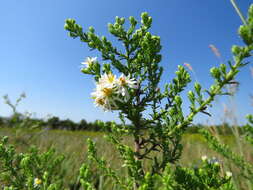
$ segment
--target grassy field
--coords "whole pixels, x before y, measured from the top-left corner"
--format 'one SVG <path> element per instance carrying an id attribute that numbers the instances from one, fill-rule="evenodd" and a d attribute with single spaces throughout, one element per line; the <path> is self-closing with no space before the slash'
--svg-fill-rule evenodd
<path id="1" fill-rule="evenodd" d="M 103 138 L 104 134 L 99 132 L 70 131 L 56 130 L 45 130 L 41 131 L 35 130 L 20 129 L 0 128 L 0 136 L 9 136 L 11 144 L 14 144 L 18 151 L 25 152 L 30 146 L 34 145 L 40 149 L 40 151 L 44 151 L 52 147 L 56 149 L 57 153 L 65 155 L 65 159 L 63 168 L 66 172 L 65 179 L 67 187 L 70 184 L 75 184 L 77 179 L 79 169 L 82 163 L 87 161 L 86 150 L 87 152 L 86 139 L 89 138 L 96 141 L 98 150 L 101 156 L 105 157 L 113 168 L 122 173 L 126 172 L 121 167 L 122 163 L 119 158 L 114 148 L 111 144 L 107 143 Z M 224 172 L 229 170 L 233 172 L 233 176 L 235 183 L 243 189 L 247 189 L 247 184 L 244 184 L 246 180 L 241 180 L 239 170 L 226 160 L 218 155 L 210 149 L 208 147 L 203 137 L 198 134 L 186 134 L 183 139 L 184 148 L 182 157 L 179 163 L 180 163 L 186 166 L 194 166 L 199 164 L 202 155 L 206 155 L 209 157 L 216 157 L 220 162 Z M 244 144 L 239 146 L 234 136 L 230 136 L 220 136 L 221 140 L 232 148 L 235 152 L 240 153 L 253 164 L 253 150 L 248 145 Z M 96 167 L 92 167 L 94 171 L 94 174 L 99 175 Z M 130 139 L 126 138 L 127 143 L 131 143 Z M 103 183 L 107 183 L 105 179 Z"/>

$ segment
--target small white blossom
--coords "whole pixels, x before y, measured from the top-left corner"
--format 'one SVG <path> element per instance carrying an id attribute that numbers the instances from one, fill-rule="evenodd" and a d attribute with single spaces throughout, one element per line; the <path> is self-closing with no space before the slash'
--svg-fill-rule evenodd
<path id="1" fill-rule="evenodd" d="M 88 68 L 91 66 L 91 65 L 97 61 L 97 57 L 87 57 L 85 61 L 80 64 L 87 66 L 85 67 Z"/>
<path id="2" fill-rule="evenodd" d="M 120 74 L 122 75 L 118 78 L 117 83 L 121 86 L 125 86 L 123 87 L 128 86 L 130 88 L 137 89 L 138 87 L 137 82 L 134 78 L 130 79 L 130 76 L 127 76 L 127 78 L 124 74 Z"/>
<path id="3" fill-rule="evenodd" d="M 93 100 L 94 98 L 94 103 L 96 107 L 101 107 L 105 110 L 103 111 L 114 110 L 117 108 L 116 105 L 115 101 L 109 96 L 105 96 L 103 92 L 99 91 L 94 91 L 96 92 L 91 93 Z"/>
<path id="4" fill-rule="evenodd" d="M 226 177 L 230 178 L 231 176 L 232 178 L 232 172 L 228 171 L 226 171 Z"/>
<path id="5" fill-rule="evenodd" d="M 129 75 L 128 77 L 127 77 L 122 74 L 117 80 L 116 74 L 115 76 L 111 73 L 105 73 L 99 78 L 95 91 L 91 93 L 91 95 L 94 100 L 95 107 L 96 106 L 102 107 L 105 111 L 110 110 L 114 110 L 118 109 L 117 102 L 123 102 L 121 103 L 128 101 L 130 97 L 128 92 L 129 88 L 138 88 L 137 83 L 134 79 L 130 79 Z"/>
<path id="6" fill-rule="evenodd" d="M 94 102 L 97 108 L 97 106 L 103 106 L 107 103 L 106 102 L 105 98 L 101 97 L 95 97 L 94 95 L 94 101 L 96 102 Z"/>
<path id="7" fill-rule="evenodd" d="M 102 86 L 111 87 L 111 88 L 115 85 L 116 81 L 116 75 L 114 75 L 111 73 L 107 74 L 106 72 L 104 75 L 103 74 L 99 80 L 98 85 Z"/>
<path id="8" fill-rule="evenodd" d="M 130 76 L 127 76 L 127 78 L 124 74 L 120 74 L 122 75 L 117 79 L 117 83 L 116 84 L 118 88 L 118 93 L 125 97 L 126 102 L 130 97 L 129 96 L 128 89 L 126 88 L 130 88 L 137 89 L 138 87 L 137 83 L 135 79 L 130 79 Z"/>
<path id="9" fill-rule="evenodd" d="M 205 155 L 204 155 L 201 157 L 202 161 L 206 161 L 207 160 L 207 156 Z"/>
<path id="10" fill-rule="evenodd" d="M 40 185 L 41 183 L 42 185 L 42 180 L 38 178 L 35 178 L 34 181 L 34 186 L 36 187 Z"/>

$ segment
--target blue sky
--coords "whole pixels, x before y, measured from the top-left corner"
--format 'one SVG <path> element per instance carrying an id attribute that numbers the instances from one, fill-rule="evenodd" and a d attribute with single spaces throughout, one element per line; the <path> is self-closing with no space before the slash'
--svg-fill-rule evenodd
<path id="1" fill-rule="evenodd" d="M 73 18 L 85 29 L 92 25 L 99 35 L 104 35 L 112 39 L 107 30 L 107 22 L 114 22 L 115 16 L 126 17 L 133 16 L 139 19 L 142 12 L 147 11 L 153 18 L 152 32 L 161 37 L 163 59 L 161 63 L 165 69 L 161 83 L 169 82 L 173 76 L 177 65 L 187 62 L 191 64 L 195 71 L 198 80 L 205 88 L 212 83 L 208 70 L 213 66 L 217 66 L 220 62 L 208 46 L 213 43 L 220 51 L 224 62 L 231 59 L 230 49 L 232 44 L 242 44 L 237 34 L 237 29 L 241 22 L 234 10 L 229 0 L 214 0 L 210 1 L 190 0 L 134 0 L 123 1 L 113 0 L 36 0 L 1 0 L 0 5 L 0 15 L 1 19 L 0 34 L 0 97 L 7 93 L 13 101 L 24 91 L 28 95 L 18 108 L 22 112 L 27 111 L 36 113 L 38 117 L 45 117 L 48 113 L 63 118 L 69 118 L 77 121 L 83 118 L 91 122 L 97 119 L 107 120 L 116 119 L 116 114 L 106 113 L 94 107 L 90 94 L 94 88 L 94 83 L 90 77 L 82 74 L 80 70 L 80 63 L 88 56 L 97 56 L 101 62 L 101 56 L 95 52 L 91 52 L 84 43 L 69 37 L 63 27 L 65 19 Z M 252 91 L 253 80 L 250 74 L 249 65 L 242 70 L 237 78 L 241 85 L 233 103 L 237 113 L 239 122 L 244 122 L 243 116 L 247 113 L 253 113 L 249 95 Z M 225 98 L 220 98 L 216 100 L 214 108 L 210 110 L 214 117 L 209 119 L 210 122 L 216 123 L 221 121 L 223 104 L 230 102 Z M 237 0 L 238 4 L 245 14 L 252 0 Z M 0 115 L 10 115 L 10 110 L 0 99 Z M 198 116 L 194 122 L 207 123 L 208 116 Z M 183 107 L 187 114 L 188 104 Z"/>

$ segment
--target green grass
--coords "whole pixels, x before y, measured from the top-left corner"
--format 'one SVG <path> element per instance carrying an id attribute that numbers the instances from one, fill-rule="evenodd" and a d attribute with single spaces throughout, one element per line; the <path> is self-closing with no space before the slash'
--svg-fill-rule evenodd
<path id="1" fill-rule="evenodd" d="M 99 132 L 75 131 L 51 130 L 34 130 L 20 129 L 0 128 L 0 136 L 9 136 L 10 142 L 12 144 L 16 147 L 18 152 L 25 152 L 30 147 L 34 145 L 40 149 L 40 151 L 45 151 L 51 147 L 55 148 L 58 153 L 64 155 L 65 159 L 63 169 L 67 171 L 65 177 L 66 185 L 71 183 L 73 184 L 76 182 L 79 168 L 83 162 L 87 162 L 87 158 L 86 151 L 87 151 L 86 142 L 87 138 L 91 138 L 92 140 L 96 141 L 99 154 L 107 159 L 111 167 L 122 173 L 126 172 L 121 167 L 122 164 L 116 151 L 112 145 L 105 141 L 103 133 Z M 242 182 L 240 175 L 239 170 L 226 160 L 222 158 L 210 149 L 208 148 L 204 138 L 198 134 L 186 134 L 183 138 L 184 149 L 183 154 L 179 162 L 186 166 L 198 165 L 202 155 L 206 155 L 209 157 L 215 157 L 220 160 L 224 172 L 228 170 L 233 172 L 235 183 L 237 183 L 242 189 L 247 186 Z M 220 137 L 222 141 L 230 146 L 234 151 L 239 152 L 235 140 L 235 136 L 230 135 Z M 248 145 L 244 144 L 242 151 L 246 159 L 253 163 L 253 151 Z M 93 165 L 94 175 L 98 175 L 98 172 Z M 130 138 L 126 138 L 127 143 L 131 144 Z"/>

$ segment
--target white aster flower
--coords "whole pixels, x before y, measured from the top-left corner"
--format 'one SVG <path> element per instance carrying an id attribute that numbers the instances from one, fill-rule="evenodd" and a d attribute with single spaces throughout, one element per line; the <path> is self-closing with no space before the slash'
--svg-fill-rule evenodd
<path id="1" fill-rule="evenodd" d="M 130 99 L 129 98 L 128 88 L 138 88 L 137 83 L 134 79 L 130 79 L 129 75 L 128 77 L 127 77 L 122 74 L 117 80 L 116 74 L 115 76 L 111 73 L 104 73 L 96 84 L 96 88 L 95 91 L 91 93 L 92 98 L 94 99 L 94 103 L 96 107 L 102 107 L 105 111 L 116 110 L 118 109 L 117 102 L 123 103 Z"/>
<path id="2" fill-rule="evenodd" d="M 35 178 L 34 181 L 34 186 L 36 187 L 42 184 L 42 180 L 38 178 Z"/>
<path id="3" fill-rule="evenodd" d="M 137 82 L 133 77 L 131 80 L 129 74 L 127 77 L 123 74 L 120 74 L 122 75 L 118 78 L 117 83 L 121 86 L 128 86 L 130 88 L 137 89 L 138 87 Z"/>
<path id="4" fill-rule="evenodd" d="M 87 57 L 85 61 L 80 64 L 87 66 L 85 67 L 88 68 L 91 66 L 91 65 L 97 61 L 97 57 Z"/>
<path id="5" fill-rule="evenodd" d="M 107 98 L 111 97 L 115 92 L 115 88 L 111 85 L 107 85 L 97 84 L 96 90 L 92 93 L 91 92 L 92 97 L 96 97 Z"/>
<path id="6" fill-rule="evenodd" d="M 117 106 L 116 105 L 114 98 L 116 98 L 112 95 L 115 95 L 115 88 L 112 87 L 114 86 L 104 86 L 98 83 L 95 91 L 91 93 L 92 98 L 94 99 L 94 103 L 96 107 L 102 107 L 105 111 L 110 110 L 115 110 Z"/>
<path id="7" fill-rule="evenodd" d="M 201 157 L 202 161 L 206 161 L 207 160 L 207 156 L 205 155 L 204 155 Z"/>
<path id="8" fill-rule="evenodd" d="M 106 103 L 106 102 L 105 98 L 101 97 L 94 97 L 94 103 L 96 106 L 97 107 L 101 106 L 102 108 Z"/>
<path id="9" fill-rule="evenodd" d="M 127 101 L 129 99 L 129 95 L 127 87 L 135 89 L 138 88 L 137 81 L 136 83 L 135 79 L 130 79 L 130 76 L 127 76 L 127 78 L 124 74 L 120 74 L 122 75 L 117 79 L 116 84 L 118 89 L 118 93 L 125 97 Z"/>
<path id="10" fill-rule="evenodd" d="M 232 178 L 232 172 L 228 171 L 226 171 L 226 177 L 230 178 L 231 176 Z"/>
<path id="11" fill-rule="evenodd" d="M 96 97 L 95 97 L 94 98 L 94 103 L 96 107 L 100 107 L 105 111 L 109 111 L 118 109 L 117 108 L 117 106 L 113 98 Z"/>
<path id="12" fill-rule="evenodd" d="M 99 80 L 98 85 L 110 87 L 113 88 L 111 87 L 115 86 L 116 78 L 116 76 L 111 73 L 107 74 L 106 72 L 104 75 L 103 74 Z"/>

